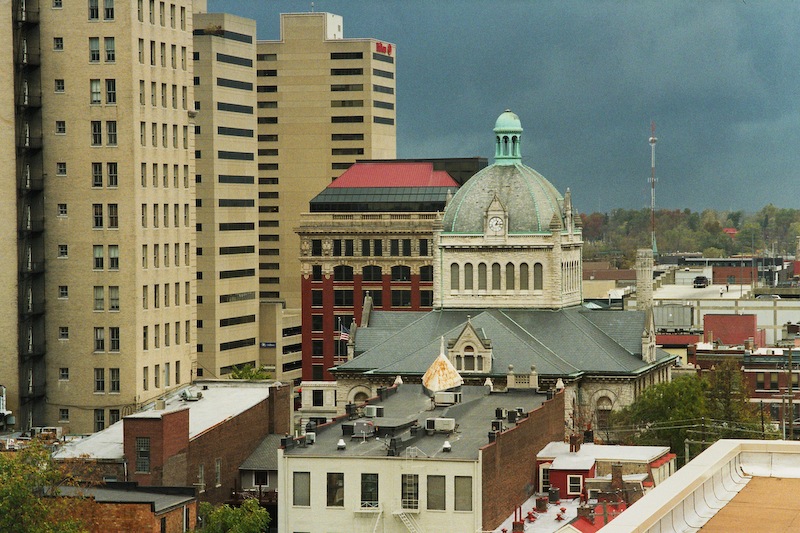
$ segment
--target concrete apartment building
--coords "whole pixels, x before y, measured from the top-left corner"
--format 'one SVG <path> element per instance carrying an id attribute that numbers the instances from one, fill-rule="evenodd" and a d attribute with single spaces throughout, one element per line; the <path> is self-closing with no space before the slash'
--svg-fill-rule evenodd
<path id="1" fill-rule="evenodd" d="M 256 273 L 258 236 L 256 137 L 255 93 L 256 29 L 255 21 L 225 14 L 196 14 L 194 19 L 195 151 L 197 206 L 196 232 L 197 246 L 197 376 L 211 378 L 228 374 L 235 365 L 260 365 L 258 337 L 259 317 L 258 280 Z"/>
<path id="2" fill-rule="evenodd" d="M 372 158 L 391 159 L 396 157 L 395 62 L 397 46 L 374 39 L 344 39 L 343 18 L 332 13 L 311 13 L 281 14 L 281 35 L 279 40 L 257 42 L 257 89 L 259 205 L 259 267 L 260 295 L 262 299 L 282 300 L 288 309 L 299 309 L 301 304 L 300 267 L 299 255 L 300 240 L 293 230 L 301 223 L 300 213 L 306 212 L 310 199 L 358 159 Z"/>
<path id="3" fill-rule="evenodd" d="M 3 339 L 14 338 L 16 345 L 4 351 L 4 379 L 12 397 L 19 397 L 17 428 L 43 424 L 67 426 L 73 433 L 101 430 L 138 406 L 191 379 L 195 337 L 194 193 L 191 125 L 188 113 L 193 97 L 191 62 L 192 38 L 192 3 L 185 0 L 124 2 L 90 0 L 83 3 L 14 1 L 11 13 L 3 12 L 5 50 L 13 49 L 13 64 L 3 63 L 3 84 L 14 84 L 4 100 L 3 115 L 14 128 L 4 128 L 5 146 L 16 146 L 5 172 L 14 172 L 15 194 L 8 190 L 2 197 L 17 199 L 8 223 L 17 228 L 17 253 L 6 253 L 6 270 L 18 273 L 12 285 L 17 288 L 17 316 L 5 322 L 19 325 Z M 13 120 L 8 110 L 11 97 L 16 105 Z"/>

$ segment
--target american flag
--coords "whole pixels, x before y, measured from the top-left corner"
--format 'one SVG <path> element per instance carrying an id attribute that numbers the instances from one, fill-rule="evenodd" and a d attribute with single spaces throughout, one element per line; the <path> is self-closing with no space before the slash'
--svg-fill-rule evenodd
<path id="1" fill-rule="evenodd" d="M 343 325 L 345 324 L 340 324 L 339 339 L 342 341 L 349 341 L 350 337 L 350 333 L 348 329 Z"/>

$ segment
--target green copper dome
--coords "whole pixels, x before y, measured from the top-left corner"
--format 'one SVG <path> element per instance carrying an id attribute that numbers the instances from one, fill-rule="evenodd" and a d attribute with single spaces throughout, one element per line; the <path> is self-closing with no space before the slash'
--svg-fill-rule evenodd
<path id="1" fill-rule="evenodd" d="M 530 233 L 551 232 L 551 223 L 556 216 L 556 220 L 563 221 L 564 200 L 562 196 L 550 182 L 535 170 L 522 164 L 520 149 L 521 124 L 517 115 L 507 110 L 498 117 L 495 126 L 496 148 L 495 163 L 478 172 L 460 188 L 446 207 L 443 217 L 443 231 L 447 233 L 481 234 L 485 232 L 485 212 L 496 196 L 507 212 L 509 233 Z"/>

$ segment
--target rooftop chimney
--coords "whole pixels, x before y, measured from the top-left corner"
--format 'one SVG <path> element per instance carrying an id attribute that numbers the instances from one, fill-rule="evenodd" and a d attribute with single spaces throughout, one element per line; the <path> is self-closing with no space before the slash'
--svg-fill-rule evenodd
<path id="1" fill-rule="evenodd" d="M 575 453 L 579 452 L 581 443 L 580 438 L 578 435 L 570 435 L 569 439 L 570 447 L 570 453 Z"/>
<path id="2" fill-rule="evenodd" d="M 621 493 L 623 489 L 623 479 L 622 475 L 623 471 L 623 465 L 620 463 L 612 463 L 611 468 L 611 490 L 617 492 Z"/>

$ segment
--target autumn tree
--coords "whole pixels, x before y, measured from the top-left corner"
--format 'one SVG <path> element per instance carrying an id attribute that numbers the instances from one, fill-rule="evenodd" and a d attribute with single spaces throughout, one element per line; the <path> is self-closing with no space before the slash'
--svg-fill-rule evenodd
<path id="1" fill-rule="evenodd" d="M 28 533 L 72 533 L 85 531 L 84 525 L 76 517 L 80 515 L 79 507 L 81 499 L 73 497 L 58 497 L 60 486 L 72 483 L 72 479 L 53 461 L 48 449 L 37 441 L 33 441 L 30 445 L 20 451 L 0 453 L 0 531 Z"/>

